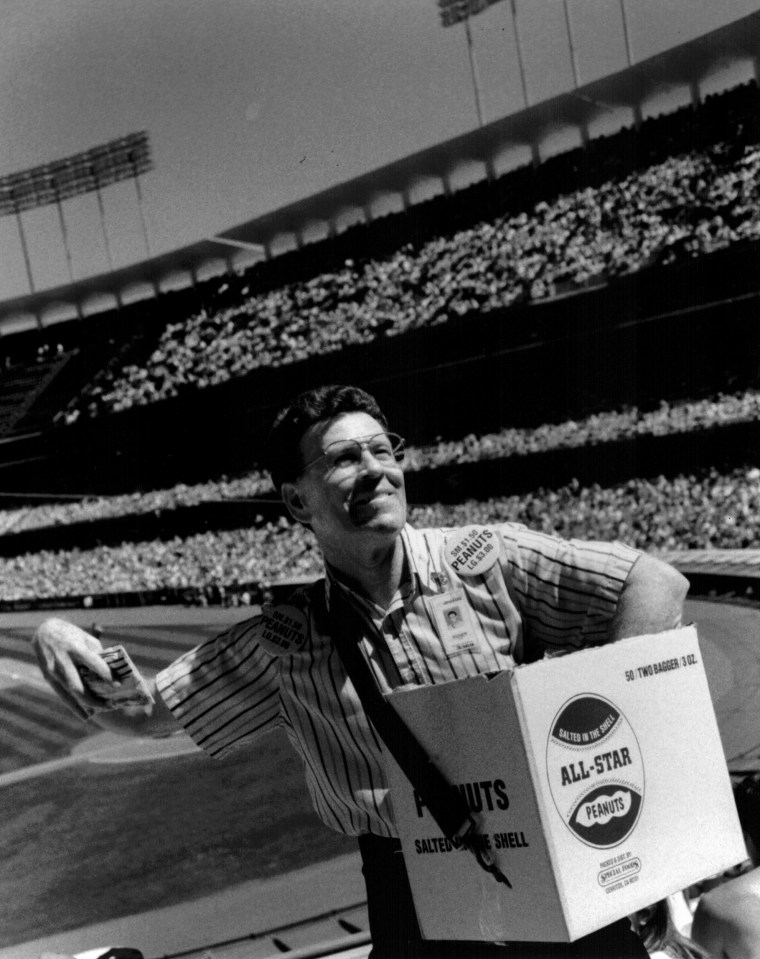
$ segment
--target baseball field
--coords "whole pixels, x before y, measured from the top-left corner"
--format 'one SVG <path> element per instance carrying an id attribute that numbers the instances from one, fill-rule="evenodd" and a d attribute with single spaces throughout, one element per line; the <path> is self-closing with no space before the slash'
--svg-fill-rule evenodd
<path id="1" fill-rule="evenodd" d="M 4 824 L 0 834 L 0 947 L 122 916 L 181 902 L 251 879 L 266 878 L 355 850 L 352 842 L 322 827 L 311 809 L 300 762 L 280 731 L 224 760 L 212 760 L 200 753 L 178 755 L 156 761 L 118 763 L 76 762 L 45 774 L 0 783 Z M 136 661 L 149 672 L 143 645 L 164 662 L 234 618 L 244 618 L 242 611 L 159 611 L 159 615 L 138 611 L 102 615 L 106 642 L 123 642 L 136 652 Z M 15 734 L 24 746 L 44 735 L 50 742 L 70 718 L 49 696 L 41 707 L 35 697 L 23 731 L 6 725 L 6 745 Z M 13 644 L 17 661 L 30 663 L 32 656 L 19 644 L 31 635 L 35 617 L 14 621 L 5 616 L 3 642 Z M 4 692 L 17 697 L 13 706 L 19 716 L 18 697 L 26 689 L 19 687 Z M 58 756 L 69 751 L 61 745 Z"/>

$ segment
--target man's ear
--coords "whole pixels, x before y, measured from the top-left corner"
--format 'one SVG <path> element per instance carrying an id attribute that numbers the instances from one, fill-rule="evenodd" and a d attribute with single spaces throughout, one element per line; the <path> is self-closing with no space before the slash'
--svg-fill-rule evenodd
<path id="1" fill-rule="evenodd" d="M 295 484 L 288 482 L 284 482 L 281 488 L 281 496 L 288 511 L 294 519 L 301 523 L 308 524 L 310 512 L 304 504 L 296 488 Z"/>

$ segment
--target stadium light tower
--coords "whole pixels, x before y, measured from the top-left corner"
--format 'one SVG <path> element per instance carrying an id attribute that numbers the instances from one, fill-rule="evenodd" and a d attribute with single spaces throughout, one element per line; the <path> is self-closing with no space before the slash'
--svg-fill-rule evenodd
<path id="1" fill-rule="evenodd" d="M 110 271 L 113 267 L 105 220 L 101 189 L 112 184 L 130 179 L 135 181 L 146 250 L 150 254 L 147 232 L 142 206 L 139 176 L 153 168 L 147 134 L 143 131 L 131 134 L 71 156 L 26 170 L 0 177 L 0 216 L 14 214 L 17 221 L 30 291 L 35 292 L 32 269 L 21 214 L 26 211 L 53 204 L 57 206 L 69 277 L 73 283 L 74 274 L 62 204 L 64 200 L 94 191 L 97 196 L 106 254 Z"/>
<path id="2" fill-rule="evenodd" d="M 438 0 L 441 22 L 444 28 L 453 26 L 460 22 L 464 24 L 465 33 L 478 121 L 481 128 L 485 123 L 477 64 L 475 56 L 471 30 L 469 21 L 471 17 L 480 13 L 499 0 Z"/>
<path id="3" fill-rule="evenodd" d="M 578 89 L 581 85 L 580 75 L 579 71 L 573 30 L 569 6 L 569 0 L 563 0 L 564 10 L 569 51 L 575 89 Z"/>
<path id="4" fill-rule="evenodd" d="M 511 12 L 519 72 L 525 108 L 529 108 L 530 104 L 526 73 L 517 14 L 516 0 L 510 0 Z"/>
<path id="5" fill-rule="evenodd" d="M 635 61 L 629 27 L 625 3 L 625 0 L 620 0 L 621 15 L 627 58 L 629 67 L 633 66 Z"/>

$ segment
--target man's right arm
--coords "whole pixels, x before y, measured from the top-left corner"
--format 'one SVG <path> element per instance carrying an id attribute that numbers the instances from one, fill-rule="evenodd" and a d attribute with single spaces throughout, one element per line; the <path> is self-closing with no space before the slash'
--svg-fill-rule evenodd
<path id="1" fill-rule="evenodd" d="M 44 622 L 36 631 L 33 643 L 40 669 L 44 677 L 69 709 L 84 720 L 90 719 L 101 728 L 126 735 L 143 736 L 165 736 L 181 729 L 157 691 L 153 679 L 147 682 L 155 703 L 144 706 L 131 706 L 115 710 L 103 710 L 104 701 L 86 688 L 79 669 L 86 667 L 107 683 L 114 683 L 110 669 L 100 656 L 103 647 L 98 640 L 74 624 L 58 618 L 53 618 Z"/>

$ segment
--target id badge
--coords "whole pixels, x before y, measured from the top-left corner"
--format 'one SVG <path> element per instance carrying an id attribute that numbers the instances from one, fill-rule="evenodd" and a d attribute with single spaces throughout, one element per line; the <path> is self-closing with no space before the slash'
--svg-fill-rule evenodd
<path id="1" fill-rule="evenodd" d="M 462 592 L 451 592 L 431 597 L 429 601 L 435 620 L 439 635 L 448 659 L 475 649 L 477 645 L 473 627 L 472 614 Z"/>

